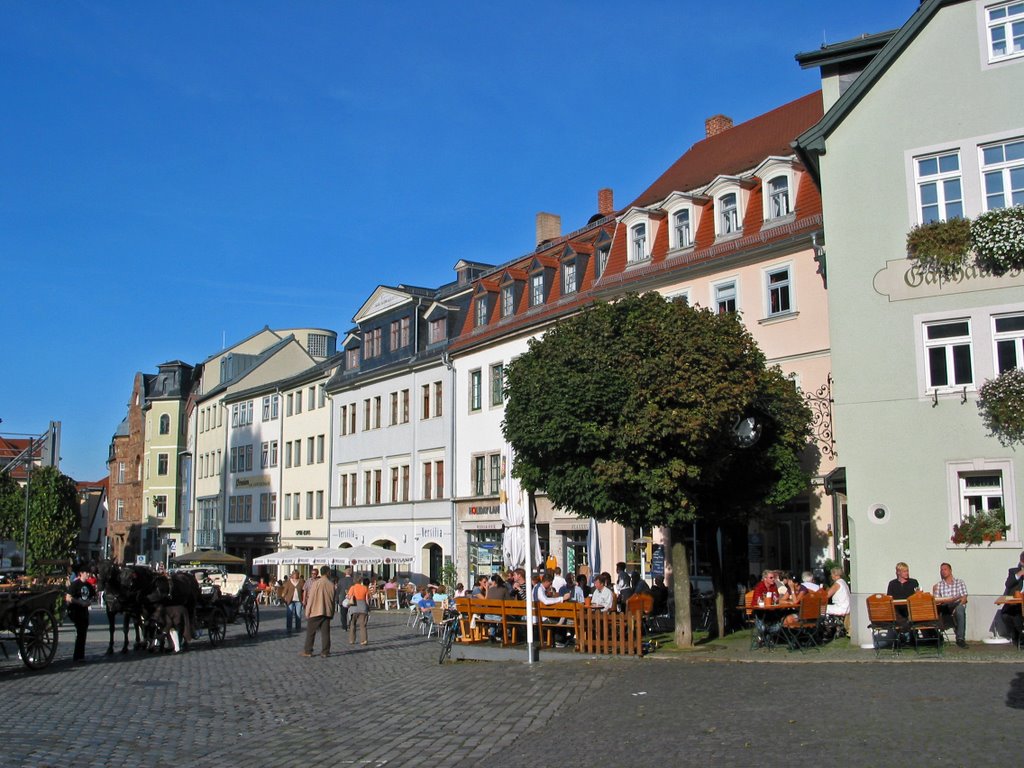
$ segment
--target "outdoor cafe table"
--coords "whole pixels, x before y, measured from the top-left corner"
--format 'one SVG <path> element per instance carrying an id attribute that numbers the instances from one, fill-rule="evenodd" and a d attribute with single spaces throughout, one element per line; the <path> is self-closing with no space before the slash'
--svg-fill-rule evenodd
<path id="1" fill-rule="evenodd" d="M 782 622 L 787 614 L 799 611 L 800 605 L 795 602 L 781 602 L 773 605 L 761 605 L 755 604 L 749 607 L 751 612 L 755 617 L 760 617 L 765 625 Z M 759 639 L 763 642 L 763 647 L 770 651 L 776 646 L 777 636 L 770 633 L 759 633 Z M 743 604 L 742 609 L 747 611 L 747 606 Z M 756 627 L 754 632 L 758 633 Z"/>

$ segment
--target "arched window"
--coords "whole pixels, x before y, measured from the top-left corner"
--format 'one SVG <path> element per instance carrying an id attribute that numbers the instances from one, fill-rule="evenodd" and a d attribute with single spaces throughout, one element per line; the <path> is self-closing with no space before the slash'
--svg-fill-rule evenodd
<path id="1" fill-rule="evenodd" d="M 690 220 L 690 212 L 688 208 L 675 212 L 674 219 L 675 245 L 678 249 L 688 247 L 693 244 Z"/>
<path id="2" fill-rule="evenodd" d="M 164 435 L 169 434 L 170 420 L 168 414 L 161 414 L 159 421 L 159 434 Z"/>
<path id="3" fill-rule="evenodd" d="M 789 184 L 787 176 L 778 176 L 771 179 L 768 184 L 769 204 L 769 210 L 770 218 L 779 218 L 788 215 L 790 211 Z"/>
<path id="4" fill-rule="evenodd" d="M 729 193 L 719 198 L 720 232 L 721 235 L 727 235 L 735 233 L 739 231 L 739 224 L 737 200 L 737 195 L 734 193 Z"/>
<path id="5" fill-rule="evenodd" d="M 630 261 L 639 261 L 646 258 L 646 225 L 643 223 L 634 225 L 631 229 L 631 238 Z"/>

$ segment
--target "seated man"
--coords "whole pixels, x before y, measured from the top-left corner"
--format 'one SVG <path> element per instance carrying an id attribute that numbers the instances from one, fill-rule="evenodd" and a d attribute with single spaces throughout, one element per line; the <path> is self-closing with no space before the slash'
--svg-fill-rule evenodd
<path id="1" fill-rule="evenodd" d="M 553 596 L 548 594 L 553 591 L 553 575 L 550 571 L 546 571 L 539 582 L 534 589 L 534 600 L 544 605 L 552 605 L 561 603 L 571 599 L 571 596 Z M 559 631 L 555 633 L 555 647 L 565 647 L 567 644 L 567 635 L 565 631 Z M 553 623 L 554 619 L 545 619 L 543 623 Z"/>
<path id="2" fill-rule="evenodd" d="M 762 572 L 762 578 L 753 589 L 753 600 L 755 631 L 762 642 L 769 635 L 777 635 L 781 629 L 781 621 L 774 620 L 766 621 L 764 612 L 758 613 L 756 607 L 779 602 L 776 571 L 765 568 Z"/>
<path id="3" fill-rule="evenodd" d="M 1002 605 L 1001 616 L 1004 626 L 1008 628 L 1012 640 L 1019 645 L 1024 626 L 1021 605 Z M 1008 570 L 1008 575 L 1004 585 L 1004 595 L 1011 596 L 1018 592 L 1024 591 L 1024 552 L 1020 552 L 1018 564 Z"/>
<path id="4" fill-rule="evenodd" d="M 940 568 L 940 581 L 933 586 L 932 593 L 935 598 L 949 598 L 949 602 L 944 602 L 937 607 L 945 628 L 951 623 L 954 628 L 957 647 L 967 648 L 965 637 L 967 590 L 964 581 L 954 577 L 949 563 L 941 563 Z"/>

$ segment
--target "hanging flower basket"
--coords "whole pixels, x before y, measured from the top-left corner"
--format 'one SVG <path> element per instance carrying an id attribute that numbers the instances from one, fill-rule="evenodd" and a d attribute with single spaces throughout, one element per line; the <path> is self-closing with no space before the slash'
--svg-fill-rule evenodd
<path id="1" fill-rule="evenodd" d="M 987 511 L 980 511 L 972 515 L 967 515 L 960 523 L 953 526 L 952 542 L 956 544 L 963 544 L 967 546 L 976 545 L 997 540 L 1002 540 L 1009 527 L 1005 522 L 1004 511 L 1000 508 Z"/>
<path id="2" fill-rule="evenodd" d="M 945 277 L 952 276 L 965 266 L 969 258 L 971 243 L 971 223 L 965 218 L 955 218 L 943 221 L 936 221 L 913 227 L 907 235 L 906 244 L 908 258 L 916 261 L 922 271 L 939 274 Z"/>
<path id="3" fill-rule="evenodd" d="M 997 377 L 986 381 L 979 390 L 977 404 L 985 428 L 1004 446 L 1010 448 L 1016 445 L 1024 445 L 1024 369 L 1015 368 L 1006 371 Z"/>
<path id="4" fill-rule="evenodd" d="M 970 244 L 974 251 L 977 265 L 997 276 L 1002 275 L 1012 270 L 1024 270 L 1024 204 L 1012 207 L 994 210 L 980 215 L 970 224 Z"/>

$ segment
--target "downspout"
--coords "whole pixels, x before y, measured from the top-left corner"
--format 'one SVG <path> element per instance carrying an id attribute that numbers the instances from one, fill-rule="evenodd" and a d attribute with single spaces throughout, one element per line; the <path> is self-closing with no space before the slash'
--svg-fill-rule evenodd
<path id="1" fill-rule="evenodd" d="M 450 458 L 448 462 L 450 477 L 449 493 L 450 503 L 452 562 L 458 573 L 457 519 L 456 468 L 457 463 L 456 452 L 457 435 L 456 431 L 455 406 L 456 401 L 455 394 L 456 385 L 454 364 L 449 353 L 446 349 L 442 354 L 441 360 L 450 375 L 449 382 L 450 397 L 451 403 L 447 410 L 450 423 Z M 467 570 L 465 583 L 469 583 L 468 572 Z"/>
<path id="2" fill-rule="evenodd" d="M 228 472 L 223 468 L 228 465 L 223 462 L 229 462 L 229 442 L 230 416 L 224 418 L 229 426 L 224 428 L 224 452 L 221 467 L 221 479 L 220 486 L 222 501 L 221 515 L 220 544 L 219 550 L 226 551 L 226 528 L 228 509 L 228 490 L 227 486 L 228 478 Z M 227 404 L 220 400 L 218 404 L 227 411 Z"/>

